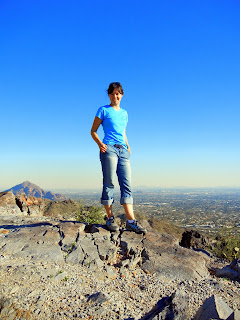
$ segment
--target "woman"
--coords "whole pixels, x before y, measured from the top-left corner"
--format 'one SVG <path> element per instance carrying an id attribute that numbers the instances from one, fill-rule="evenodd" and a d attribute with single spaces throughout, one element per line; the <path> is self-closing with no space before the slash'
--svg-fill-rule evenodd
<path id="1" fill-rule="evenodd" d="M 103 179 L 103 188 L 101 202 L 104 206 L 108 217 L 106 222 L 107 228 L 111 231 L 118 231 L 119 227 L 115 221 L 112 211 L 112 205 L 114 201 L 113 195 L 114 193 L 114 179 L 116 172 L 117 174 L 121 192 L 121 197 L 120 202 L 123 206 L 127 217 L 126 229 L 138 233 L 146 233 L 146 229 L 141 226 L 135 219 L 133 211 L 133 200 L 131 186 L 131 175 L 130 162 L 129 160 L 131 152 L 126 135 L 126 127 L 128 120 L 128 115 L 126 110 L 120 108 L 120 103 L 124 93 L 122 86 L 119 82 L 114 82 L 109 85 L 107 92 L 110 100 L 110 104 L 99 108 L 92 126 L 91 133 L 92 137 L 99 147 L 100 151 L 100 158 L 102 167 Z M 97 131 L 101 123 L 105 134 L 103 141 L 102 142 L 98 136 Z"/>

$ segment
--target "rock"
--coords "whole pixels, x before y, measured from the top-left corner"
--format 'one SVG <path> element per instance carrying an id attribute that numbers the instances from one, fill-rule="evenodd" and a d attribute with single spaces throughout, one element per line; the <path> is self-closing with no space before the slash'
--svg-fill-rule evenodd
<path id="1" fill-rule="evenodd" d="M 13 193 L 9 191 L 10 192 L 5 191 L 7 192 L 0 192 L 0 206 L 6 207 L 8 205 L 16 205 L 15 197 Z"/>
<path id="2" fill-rule="evenodd" d="M 152 310 L 143 317 L 142 316 L 141 320 L 159 319 L 163 319 L 186 320 L 190 320 L 191 318 L 189 309 L 188 304 L 189 306 L 189 302 L 184 292 L 180 290 L 178 290 L 169 297 L 165 297 L 158 301 L 156 305 L 152 308 Z"/>
<path id="3" fill-rule="evenodd" d="M 142 254 L 144 250 L 143 241 L 143 235 L 141 234 L 136 234 L 132 232 L 126 231 L 122 234 L 121 238 L 120 245 L 122 249 L 123 258 L 121 262 L 122 267 L 127 267 L 130 269 L 135 269 L 136 266 L 142 262 Z"/>
<path id="4" fill-rule="evenodd" d="M 45 223 L 39 224 L 26 226 L 22 228 L 13 227 L 13 230 L 5 236 L 2 240 L 3 247 L 0 249 L 0 253 L 6 257 L 23 257 L 38 261 L 51 261 L 64 262 L 63 257 L 60 246 L 58 245 L 59 239 L 59 234 L 58 229 L 51 226 Z"/>
<path id="5" fill-rule="evenodd" d="M 68 222 L 60 222 L 58 226 L 61 239 L 60 241 L 61 249 L 66 252 L 73 251 L 73 249 L 76 243 L 79 233 L 80 223 Z M 85 228 L 85 224 L 80 224 L 83 225 Z"/>
<path id="6" fill-rule="evenodd" d="M 205 300 L 203 304 L 199 309 L 194 317 L 194 320 L 206 320 L 213 319 L 220 320 L 227 319 L 233 312 L 233 310 L 219 297 L 215 295 L 214 295 L 209 298 Z"/>
<path id="7" fill-rule="evenodd" d="M 96 245 L 95 245 L 91 235 L 87 233 L 84 237 L 79 237 L 78 242 L 77 240 L 76 246 L 80 246 L 84 254 L 84 258 L 83 259 L 82 264 L 90 268 L 94 268 L 94 264 L 96 268 L 101 267 L 99 268 L 103 267 L 103 263 L 99 256 L 98 250 Z"/>
<path id="8" fill-rule="evenodd" d="M 112 279 L 116 279 L 118 274 L 118 270 L 114 267 L 110 266 L 106 265 L 108 266 L 105 266 L 106 271 L 107 275 L 107 278 Z"/>
<path id="9" fill-rule="evenodd" d="M 207 238 L 202 235 L 197 231 L 193 230 L 189 231 L 185 231 L 182 235 L 182 238 L 180 244 L 180 245 L 186 248 L 190 248 L 197 249 L 202 248 L 204 249 L 208 243 L 209 242 Z"/>
<path id="10" fill-rule="evenodd" d="M 17 214 L 17 215 L 21 214 L 21 211 L 18 206 L 17 206 L 15 197 L 13 193 L 11 192 L 0 192 L 0 215 L 12 215 Z"/>
<path id="11" fill-rule="evenodd" d="M 74 264 L 82 263 L 84 259 L 84 255 L 85 256 L 82 249 L 78 244 L 78 246 L 74 245 L 73 250 L 69 252 L 67 256 L 66 257 L 66 261 L 71 263 Z"/>
<path id="12" fill-rule="evenodd" d="M 206 266 L 206 260 L 198 253 L 194 251 L 184 248 L 178 246 L 177 244 L 178 240 L 174 237 L 166 234 L 160 234 L 156 232 L 148 232 L 143 240 L 144 250 L 142 254 L 143 256 L 142 268 L 145 272 L 150 273 L 157 273 L 160 278 L 178 279 L 183 280 L 199 279 L 210 276 L 208 270 Z"/>
<path id="13" fill-rule="evenodd" d="M 39 218 L 14 216 L 15 218 L 6 218 L 0 217 L 0 230 L 4 231 L 0 236 L 0 252 L 1 270 L 0 295 L 5 297 L 2 310 L 0 301 L 0 319 L 37 319 L 51 319 L 55 317 L 61 319 L 94 319 L 100 318 L 108 320 L 119 319 L 168 319 L 188 320 L 195 314 L 197 308 L 206 296 L 218 293 L 222 296 L 226 295 L 233 308 L 239 308 L 240 304 L 238 300 L 240 292 L 238 285 L 217 279 L 211 279 L 205 266 L 205 259 L 198 253 L 190 249 L 180 247 L 176 238 L 171 235 L 150 231 L 145 236 L 122 230 L 115 235 L 107 230 L 105 226 L 97 225 L 88 225 L 73 221 L 61 221 L 48 217 Z M 233 263 L 232 267 L 238 270 L 238 263 Z M 9 298 L 9 309 L 5 302 Z M 232 316 L 236 317 L 238 312 L 234 311 Z"/>
<path id="14" fill-rule="evenodd" d="M 240 320 L 240 311 L 239 310 L 235 310 L 227 319 L 228 320 Z"/>
<path id="15" fill-rule="evenodd" d="M 235 260 L 231 262 L 231 264 L 226 266 L 221 269 L 218 269 L 218 267 L 215 271 L 215 275 L 218 277 L 223 277 L 228 278 L 232 280 L 239 281 L 240 279 L 240 259 L 235 259 Z"/>
<path id="16" fill-rule="evenodd" d="M 37 198 L 32 196 L 28 196 L 25 194 L 20 194 L 16 195 L 16 203 L 22 213 L 22 214 L 32 216 L 42 216 L 44 212 L 45 208 L 47 204 L 47 201 L 41 198 Z"/>
<path id="17" fill-rule="evenodd" d="M 98 292 L 93 294 L 88 298 L 87 302 L 91 304 L 98 305 L 102 305 L 109 302 L 111 299 L 109 295 L 101 292 Z"/>
<path id="18" fill-rule="evenodd" d="M 92 237 L 93 237 L 94 244 L 96 245 L 98 250 L 99 256 L 101 260 L 105 260 L 111 263 L 115 261 L 117 253 L 117 248 L 114 242 L 110 241 L 111 234 L 109 231 L 102 227 L 98 227 L 98 232 L 93 233 Z"/>
<path id="19" fill-rule="evenodd" d="M 116 260 L 117 248 L 114 243 L 110 239 L 110 232 L 101 226 L 95 225 L 90 226 L 93 233 L 89 233 L 90 229 L 87 229 L 87 233 L 83 232 L 84 231 L 79 232 L 77 238 L 75 233 L 77 229 L 71 225 L 70 230 L 63 232 L 63 230 L 61 235 L 63 239 L 62 242 L 63 246 L 66 240 L 65 239 L 64 234 L 68 234 L 68 247 L 72 242 L 72 249 L 68 251 L 68 256 L 67 254 L 66 260 L 72 263 L 80 263 L 92 269 L 100 267 L 104 265 L 102 261 L 107 261 L 111 263 Z M 79 224 L 78 229 L 79 231 Z M 67 224 L 66 227 L 67 230 Z"/>
<path id="20" fill-rule="evenodd" d="M 231 262 L 230 267 L 234 270 L 239 273 L 240 276 L 240 258 L 239 258 L 235 259 L 235 260 Z"/>
<path id="21" fill-rule="evenodd" d="M 172 310 L 171 311 L 173 315 L 173 319 L 180 319 L 184 320 L 191 319 L 189 308 L 189 300 L 186 294 L 183 290 L 179 289 L 180 290 L 176 290 L 176 291 L 172 296 L 171 306 L 170 306 Z"/>

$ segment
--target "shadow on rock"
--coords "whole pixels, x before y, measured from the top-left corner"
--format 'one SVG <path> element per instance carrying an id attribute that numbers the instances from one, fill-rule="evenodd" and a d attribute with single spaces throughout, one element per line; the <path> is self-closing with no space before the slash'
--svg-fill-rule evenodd
<path id="1" fill-rule="evenodd" d="M 48 222 L 41 222 L 37 223 L 30 224 L 18 225 L 0 225 L 0 229 L 15 229 L 30 228 L 35 227 L 48 226 L 52 226 L 52 224 Z"/>
<path id="2" fill-rule="evenodd" d="M 185 294 L 185 293 L 180 290 L 178 290 L 170 296 L 169 297 L 165 297 L 158 301 L 156 305 L 152 308 L 153 309 L 139 320 L 156 320 L 160 319 L 171 320 L 171 319 L 178 320 L 186 320 L 190 319 L 190 314 L 188 306 L 188 299 Z"/>

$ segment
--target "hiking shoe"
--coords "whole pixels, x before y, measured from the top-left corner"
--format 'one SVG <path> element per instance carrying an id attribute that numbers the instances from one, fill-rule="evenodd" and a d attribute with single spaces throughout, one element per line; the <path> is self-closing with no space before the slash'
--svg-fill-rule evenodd
<path id="1" fill-rule="evenodd" d="M 119 227 L 115 221 L 114 217 L 111 217 L 107 219 L 106 224 L 107 227 L 109 231 L 113 231 L 114 232 L 119 230 Z"/>
<path id="2" fill-rule="evenodd" d="M 133 223 L 129 223 L 127 220 L 126 224 L 126 228 L 128 231 L 132 231 L 139 234 L 146 234 L 147 230 L 147 229 L 143 227 L 142 227 L 135 219 Z"/>

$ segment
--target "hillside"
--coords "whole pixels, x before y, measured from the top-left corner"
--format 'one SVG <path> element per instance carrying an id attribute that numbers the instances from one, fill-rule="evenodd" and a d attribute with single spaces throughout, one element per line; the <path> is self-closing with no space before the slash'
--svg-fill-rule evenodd
<path id="1" fill-rule="evenodd" d="M 104 320 L 127 319 L 145 320 L 156 319 L 172 319 L 197 320 L 210 319 L 206 314 L 215 319 L 236 319 L 240 305 L 240 287 L 239 283 L 211 276 L 208 270 L 214 266 L 222 272 L 223 266 L 205 254 L 181 247 L 177 238 L 168 234 L 155 232 L 149 225 L 147 236 L 139 235 L 126 231 L 124 227 L 118 233 L 110 233 L 104 225 L 89 225 L 79 222 L 59 221 L 55 218 L 47 217 L 35 218 L 19 216 L 21 217 L 0 217 L 0 233 L 1 277 L 0 290 L 1 294 L 0 307 L 0 319 L 27 319 L 31 320 L 44 319 L 100 319 Z"/>
<path id="2" fill-rule="evenodd" d="M 203 238 L 198 238 L 198 234 L 186 234 L 184 248 L 180 244 L 179 229 L 174 230 L 171 223 L 149 220 L 149 224 L 145 219 L 140 222 L 149 230 L 145 236 L 126 231 L 122 215 L 116 218 L 120 226 L 120 232 L 112 233 L 107 230 L 104 222 L 91 224 L 85 219 L 94 207 L 88 207 L 72 200 L 62 201 L 52 201 L 31 196 L 15 195 L 11 192 L 1 192 L 0 197 L 0 256 L 1 260 L 0 307 L 0 319 L 27 319 L 31 320 L 46 319 L 100 319 L 104 320 L 127 319 L 169 319 L 200 320 L 209 318 L 201 318 L 196 315 L 215 310 L 227 309 L 227 317 L 217 314 L 211 314 L 212 319 L 236 319 L 240 305 L 240 287 L 239 258 L 228 265 L 200 248 Z M 80 212 L 78 221 L 73 221 L 76 210 Z M 47 211 L 48 216 L 43 216 L 43 211 Z M 228 277 L 227 281 L 217 277 Z M 93 210 L 93 215 L 98 214 L 97 210 Z M 228 280 L 232 277 L 233 281 Z"/>

